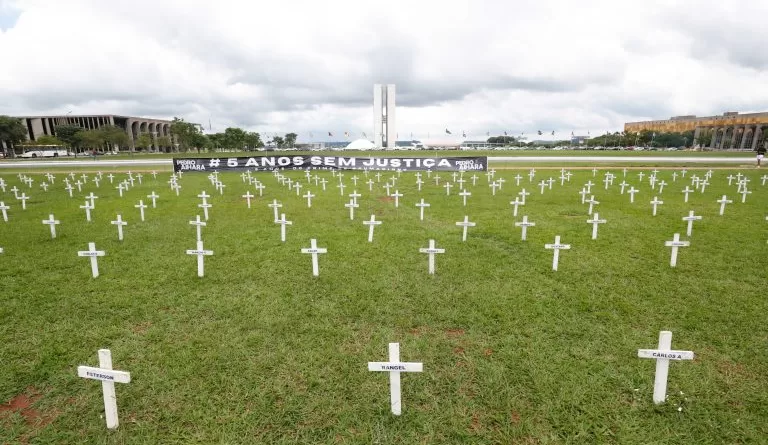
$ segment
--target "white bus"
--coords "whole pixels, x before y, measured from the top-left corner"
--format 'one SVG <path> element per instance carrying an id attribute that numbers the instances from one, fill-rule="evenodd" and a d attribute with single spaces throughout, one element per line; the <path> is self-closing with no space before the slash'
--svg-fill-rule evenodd
<path id="1" fill-rule="evenodd" d="M 24 152 L 18 157 L 25 158 L 51 157 L 70 156 L 74 156 L 74 153 L 68 152 L 65 148 L 55 145 L 24 145 Z"/>

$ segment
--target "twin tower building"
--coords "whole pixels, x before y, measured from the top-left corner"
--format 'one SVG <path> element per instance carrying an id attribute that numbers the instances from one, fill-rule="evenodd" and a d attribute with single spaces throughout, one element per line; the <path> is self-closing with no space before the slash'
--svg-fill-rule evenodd
<path id="1" fill-rule="evenodd" d="M 395 112 L 396 104 L 396 89 L 394 84 L 375 84 L 373 90 L 374 132 L 374 141 L 375 146 L 383 148 L 395 148 L 397 137 L 396 128 L 396 116 Z"/>

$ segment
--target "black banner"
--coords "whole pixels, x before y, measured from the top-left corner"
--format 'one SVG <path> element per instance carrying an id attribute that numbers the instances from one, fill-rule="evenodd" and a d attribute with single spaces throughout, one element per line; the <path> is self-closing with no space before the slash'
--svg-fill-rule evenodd
<path id="1" fill-rule="evenodd" d="M 266 156 L 215 158 L 173 158 L 174 172 L 185 172 L 196 171 L 205 172 L 246 171 L 299 170 L 332 170 L 411 171 L 421 170 L 444 171 L 485 171 L 487 167 L 487 157 L 353 157 L 306 155 L 296 155 L 292 156 Z"/>

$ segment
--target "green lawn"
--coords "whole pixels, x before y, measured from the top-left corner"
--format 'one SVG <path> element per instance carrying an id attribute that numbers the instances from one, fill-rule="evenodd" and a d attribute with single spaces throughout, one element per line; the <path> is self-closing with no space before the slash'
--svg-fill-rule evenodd
<path id="1" fill-rule="evenodd" d="M 396 188 L 405 195 L 396 209 L 379 183 L 372 192 L 360 181 L 360 206 L 352 222 L 330 172 L 316 173 L 330 181 L 326 193 L 312 184 L 312 208 L 268 173 L 253 174 L 268 187 L 249 211 L 241 195 L 250 189 L 236 173 L 219 175 L 227 187 L 222 197 L 203 174 L 185 173 L 180 198 L 169 191 L 167 171 L 128 191 L 122 199 L 105 178 L 99 190 L 91 183 L 72 199 L 63 191 L 62 172 L 47 194 L 39 189 L 39 172 L 31 189 L 5 170 L 0 176 L 31 196 L 25 212 L 9 190 L 0 197 L 11 206 L 8 224 L 0 222 L 0 369 L 0 402 L 30 400 L 28 409 L 0 409 L 0 443 L 262 443 L 393 444 L 676 443 L 691 444 L 762 443 L 768 435 L 768 391 L 766 265 L 768 254 L 768 185 L 760 186 L 762 171 L 744 167 L 752 192 L 745 205 L 725 179 L 733 170 L 715 170 L 709 187 L 683 204 L 682 189 L 690 180 L 672 182 L 672 169 L 657 173 L 667 183 L 657 217 L 651 217 L 652 190 L 631 170 L 625 180 L 641 190 L 634 204 L 614 186 L 607 191 L 590 170 L 575 170 L 571 182 L 541 194 L 522 169 L 497 171 L 507 182 L 495 197 L 481 174 L 465 209 L 455 187 L 450 196 L 431 179 L 418 193 L 413 172 L 403 173 Z M 105 429 L 100 383 L 76 377 L 77 365 L 97 366 L 97 349 L 111 348 L 115 368 L 132 372 L 132 383 L 116 385 L 121 424 L 117 432 Z M 637 358 L 638 348 L 655 348 L 660 330 L 673 331 L 672 348 L 695 351 L 696 360 L 670 364 L 668 403 L 656 407 L 651 400 L 655 362 Z M 386 361 L 388 342 L 400 342 L 402 361 L 424 362 L 423 374 L 403 374 L 403 416 L 390 415 L 388 376 L 367 371 L 367 361 Z M 210 221 L 203 231 L 204 247 L 216 252 L 205 260 L 206 277 L 196 277 L 196 259 L 184 253 L 195 246 L 194 220 L 202 189 L 213 195 Z M 669 267 L 670 249 L 663 245 L 676 232 L 686 239 L 683 218 L 691 209 L 704 218 L 694 224 L 691 246 L 680 250 L 677 268 Z M 591 179 L 599 216 L 607 220 L 593 241 L 586 208 L 576 193 Z M 76 256 L 91 241 L 108 255 L 99 259 L 100 278 L 91 278 L 88 259 Z M 314 238 L 329 251 L 320 257 L 320 277 L 312 277 L 309 255 L 299 253 Z M 291 224 L 284 244 L 267 203 L 278 198 Z M 427 275 L 427 257 L 417 251 L 432 239 L 447 252 L 437 257 L 437 275 Z M 559 271 L 551 271 L 552 252 L 543 248 L 558 235 L 573 248 L 561 253 Z M 143 224 L 134 205 L 154 190 L 162 196 Z M 516 219 L 509 204 L 521 188 L 514 184 L 518 172 L 530 194 Z M 92 190 L 98 196 L 92 224 L 78 207 Z M 362 221 L 374 213 L 382 222 L 369 245 Z M 523 242 L 514 223 L 524 215 L 536 223 Z M 464 244 L 456 223 L 466 215 L 476 223 Z M 124 242 L 118 242 L 113 220 L 119 212 L 128 223 Z M 55 241 L 42 223 L 50 212 L 61 221 Z M 734 201 L 720 218 L 716 200 L 725 193 Z M 423 223 L 414 204 L 423 197 L 430 205 Z M 560 172 L 540 169 L 535 182 Z M 352 193 L 352 172 L 346 172 L 346 193 Z M 285 173 L 293 179 L 305 178 L 300 170 Z"/>

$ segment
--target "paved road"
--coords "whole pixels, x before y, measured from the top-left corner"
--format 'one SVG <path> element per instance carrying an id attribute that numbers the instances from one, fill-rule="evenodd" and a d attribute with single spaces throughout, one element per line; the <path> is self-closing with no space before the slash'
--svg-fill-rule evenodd
<path id="1" fill-rule="evenodd" d="M 674 164 L 679 163 L 732 164 L 754 163 L 754 157 L 693 157 L 677 156 L 673 157 L 665 156 L 506 156 L 489 157 L 489 164 L 497 162 L 514 163 L 530 163 L 534 162 L 547 163 L 593 162 L 598 163 L 665 163 Z M 172 159 L 122 159 L 118 160 L 71 160 L 67 161 L 49 160 L 26 160 L 22 161 L 10 160 L 0 162 L 0 168 L 65 167 L 69 166 L 88 167 L 99 167 L 103 168 L 112 167 L 143 166 L 147 167 L 152 166 L 172 167 Z"/>

